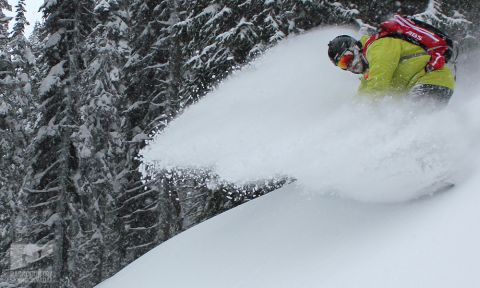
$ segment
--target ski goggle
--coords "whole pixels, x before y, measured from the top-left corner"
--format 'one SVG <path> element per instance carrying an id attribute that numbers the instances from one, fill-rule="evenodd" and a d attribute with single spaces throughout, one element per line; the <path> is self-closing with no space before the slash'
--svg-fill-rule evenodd
<path id="1" fill-rule="evenodd" d="M 344 70 L 348 70 L 348 69 L 351 65 L 354 59 L 354 53 L 351 51 L 348 50 L 342 54 L 336 64 L 338 67 Z"/>

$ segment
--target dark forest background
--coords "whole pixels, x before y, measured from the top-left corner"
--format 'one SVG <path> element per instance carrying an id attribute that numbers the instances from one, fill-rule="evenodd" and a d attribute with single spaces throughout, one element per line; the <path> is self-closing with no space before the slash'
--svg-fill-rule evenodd
<path id="1" fill-rule="evenodd" d="M 25 0 L 12 7 L 4 0 L 0 2 L 0 287 L 92 287 L 162 242 L 198 223 L 233 207 L 280 187 L 290 179 L 272 179 L 242 187 L 220 181 L 208 171 L 156 171 L 150 179 L 142 177 L 138 155 L 151 135 L 161 130 L 186 107 L 197 101 L 230 73 L 253 59 L 289 35 L 301 33 L 322 25 L 347 25 L 367 29 L 387 19 L 397 12 L 419 17 L 443 29 L 459 42 L 461 53 L 466 55 L 478 46 L 480 2 L 463 0 L 398 0 L 345 0 L 331 1 L 297 0 L 217 0 L 46 0 L 41 10 L 44 21 L 36 24 L 33 34 L 25 38 Z M 30 283 L 6 277 L 10 272 L 10 249 L 14 243 L 34 244 L 42 253 L 20 270 L 48 270 L 53 272 L 54 283 Z M 14 20 L 4 16 L 5 10 L 14 10 L 16 14 L 13 31 L 8 31 L 7 23 Z"/>

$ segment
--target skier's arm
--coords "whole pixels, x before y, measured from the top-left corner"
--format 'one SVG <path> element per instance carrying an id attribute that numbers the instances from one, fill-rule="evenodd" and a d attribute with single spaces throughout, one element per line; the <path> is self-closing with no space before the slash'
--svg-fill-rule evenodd
<path id="1" fill-rule="evenodd" d="M 375 41 L 368 49 L 366 57 L 369 64 L 369 69 L 367 73 L 368 76 L 363 78 L 359 90 L 359 94 L 364 95 L 368 95 L 374 98 L 385 96 L 392 88 L 392 79 L 395 71 L 399 63 L 401 51 L 401 47 L 399 44 L 397 39 L 387 37 Z"/>

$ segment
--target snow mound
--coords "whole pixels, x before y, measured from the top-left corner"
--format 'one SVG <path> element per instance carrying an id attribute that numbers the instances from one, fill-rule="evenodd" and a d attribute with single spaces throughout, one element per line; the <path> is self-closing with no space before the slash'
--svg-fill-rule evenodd
<path id="1" fill-rule="evenodd" d="M 100 288 L 159 287 L 180 288 L 309 288 L 315 287 L 332 288 L 358 287 L 367 288 L 423 288 L 480 287 L 478 268 L 480 264 L 480 233 L 477 228 L 480 217 L 478 188 L 480 181 L 477 177 L 447 192 L 425 200 L 399 204 L 362 203 L 324 196 L 306 191 L 297 185 L 290 185 L 224 213 L 186 231 L 152 250 L 97 287 Z"/>
<path id="2" fill-rule="evenodd" d="M 356 34 L 342 27 L 316 30 L 303 35 L 289 38 L 270 50 L 261 58 L 230 77 L 202 100 L 188 109 L 155 138 L 142 153 L 146 163 L 153 164 L 159 168 L 186 167 L 212 170 L 224 179 L 238 184 L 281 176 L 296 178 L 299 184 L 317 193 L 332 194 L 361 201 L 386 202 L 403 201 L 421 196 L 421 189 L 437 181 L 457 182 L 469 168 L 466 152 L 478 141 L 470 136 L 478 127 L 479 117 L 471 107 L 478 107 L 473 97 L 464 97 L 470 93 L 458 92 L 447 109 L 432 112 L 419 105 L 396 99 L 387 99 L 374 105 L 356 101 L 354 96 L 358 85 L 358 76 L 340 70 L 332 65 L 326 55 L 327 43 L 338 34 Z"/>

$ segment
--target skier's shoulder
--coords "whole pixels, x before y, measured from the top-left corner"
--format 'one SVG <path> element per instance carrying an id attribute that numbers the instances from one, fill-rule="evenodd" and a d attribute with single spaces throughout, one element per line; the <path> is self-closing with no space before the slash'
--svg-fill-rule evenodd
<path id="1" fill-rule="evenodd" d="M 367 50 L 365 51 L 365 55 L 369 61 L 373 59 L 370 58 L 374 57 L 378 59 L 387 59 L 394 55 L 401 54 L 404 49 L 403 43 L 401 42 L 402 40 L 396 38 L 390 37 L 386 37 L 382 38 L 376 39 L 369 44 Z"/>

